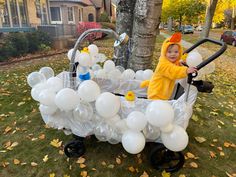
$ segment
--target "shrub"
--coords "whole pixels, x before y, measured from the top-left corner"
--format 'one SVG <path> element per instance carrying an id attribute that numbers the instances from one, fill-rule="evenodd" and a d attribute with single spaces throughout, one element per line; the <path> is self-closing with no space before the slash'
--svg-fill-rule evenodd
<path id="1" fill-rule="evenodd" d="M 6 45 L 9 45 L 10 48 L 15 48 L 17 52 L 14 51 L 11 56 L 15 57 L 17 56 L 21 56 L 27 53 L 28 51 L 28 46 L 29 44 L 27 39 L 24 33 L 21 33 L 18 32 L 14 33 L 10 33 L 7 37 Z"/>
<path id="2" fill-rule="evenodd" d="M 99 18 L 99 22 L 110 22 L 110 20 L 109 15 L 105 12 L 101 13 L 101 14 Z"/>
<path id="3" fill-rule="evenodd" d="M 101 24 L 102 28 L 107 28 L 111 29 L 115 31 L 116 29 L 116 25 L 113 23 L 103 22 L 99 23 Z"/>
<path id="4" fill-rule="evenodd" d="M 0 51 L 1 55 L 0 56 L 0 62 L 7 60 L 8 58 L 15 55 L 16 57 L 17 52 L 16 47 L 15 49 L 11 42 L 7 40 L 3 40 L 3 41 L 0 45 Z"/>

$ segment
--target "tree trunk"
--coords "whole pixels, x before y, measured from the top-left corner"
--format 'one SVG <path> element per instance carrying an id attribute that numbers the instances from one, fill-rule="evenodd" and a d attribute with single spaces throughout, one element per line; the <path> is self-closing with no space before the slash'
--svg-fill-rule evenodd
<path id="1" fill-rule="evenodd" d="M 152 57 L 155 46 L 156 36 L 159 31 L 158 26 L 159 28 L 161 12 L 162 4 L 162 0 L 137 0 L 135 7 L 135 10 L 133 27 L 132 38 L 133 36 L 132 45 L 132 55 L 128 62 L 128 67 L 134 70 L 135 71 L 142 69 L 152 68 Z"/>
<path id="2" fill-rule="evenodd" d="M 209 5 L 207 6 L 205 19 L 205 23 L 203 29 L 201 33 L 201 38 L 205 38 L 209 36 L 210 29 L 212 24 L 212 21 L 216 7 L 218 0 L 209 0 Z"/>
<path id="3" fill-rule="evenodd" d="M 117 0 L 116 26 L 116 33 L 117 31 L 120 35 L 121 34 L 125 32 L 131 39 L 132 35 L 133 23 L 134 9 L 136 0 Z M 127 50 L 128 46 L 126 45 L 124 46 L 119 47 L 121 48 L 116 48 L 114 52 L 115 54 L 114 59 L 114 63 L 115 61 L 116 65 L 121 65 L 125 68 L 127 67 L 127 63 L 129 55 L 127 52 Z"/>
<path id="4" fill-rule="evenodd" d="M 168 31 L 171 32 L 172 31 L 173 21 L 171 17 L 169 17 L 168 20 Z"/>
<path id="5" fill-rule="evenodd" d="M 231 29 L 234 30 L 235 26 L 235 6 L 233 6 L 232 13 L 231 25 Z"/>

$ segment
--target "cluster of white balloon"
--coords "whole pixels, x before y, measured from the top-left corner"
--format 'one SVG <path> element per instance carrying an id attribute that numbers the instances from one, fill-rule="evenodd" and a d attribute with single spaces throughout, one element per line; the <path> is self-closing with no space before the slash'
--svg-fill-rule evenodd
<path id="1" fill-rule="evenodd" d="M 49 67 L 43 67 L 37 72 L 33 72 L 28 75 L 27 80 L 28 84 L 32 87 L 31 94 L 33 99 L 40 102 L 40 106 L 39 107 L 41 114 L 53 116 L 53 114 L 60 112 L 68 112 L 72 113 L 74 119 L 81 124 L 90 122 L 93 128 L 93 132 L 98 139 L 102 141 L 107 141 L 113 144 L 121 142 L 125 150 L 133 155 L 143 150 L 147 138 L 148 139 L 154 141 L 160 137 L 164 145 L 169 149 L 173 151 L 181 151 L 188 145 L 188 136 L 185 130 L 181 127 L 173 124 L 174 116 L 174 111 L 170 103 L 166 101 L 156 100 L 148 104 L 145 113 L 137 111 L 133 111 L 126 117 L 120 117 L 122 101 L 119 97 L 109 92 L 105 92 L 101 93 L 101 89 L 96 82 L 90 79 L 86 80 L 81 79 L 82 81 L 79 85 L 78 90 L 63 87 L 63 80 L 58 77 L 54 77 L 54 71 Z M 115 66 L 114 62 L 107 60 L 102 67 L 96 63 L 105 61 L 105 55 L 98 53 L 98 49 L 96 45 L 93 44 L 88 47 L 88 51 L 84 50 L 82 52 L 76 51 L 75 61 L 79 62 L 78 72 L 81 76 L 89 72 L 91 76 L 98 78 L 118 79 L 125 80 L 131 79 L 142 80 L 150 79 L 153 73 L 152 70 L 139 71 L 135 72 L 129 69 L 126 70 L 120 66 Z M 68 58 L 71 59 L 72 51 L 71 49 L 68 53 Z M 71 124 L 72 133 L 74 127 Z"/>

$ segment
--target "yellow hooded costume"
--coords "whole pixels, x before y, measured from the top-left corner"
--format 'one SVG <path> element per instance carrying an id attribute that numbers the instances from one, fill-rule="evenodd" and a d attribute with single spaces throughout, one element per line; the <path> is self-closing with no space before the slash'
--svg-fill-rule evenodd
<path id="1" fill-rule="evenodd" d="M 166 100 L 170 99 L 171 96 L 174 89 L 175 84 L 175 80 L 187 77 L 187 67 L 185 66 L 180 66 L 180 61 L 182 54 L 182 47 L 180 43 L 181 39 L 181 35 L 180 33 L 176 33 L 172 35 L 172 37 L 166 39 L 163 44 L 162 47 L 161 51 L 161 55 L 159 59 L 159 62 L 152 77 L 150 81 L 148 80 L 142 82 L 140 86 L 142 87 L 140 88 L 148 87 L 147 93 L 148 99 L 157 99 Z M 173 63 L 166 58 L 166 54 L 168 47 L 172 44 L 177 44 L 179 47 L 179 58 Z"/>

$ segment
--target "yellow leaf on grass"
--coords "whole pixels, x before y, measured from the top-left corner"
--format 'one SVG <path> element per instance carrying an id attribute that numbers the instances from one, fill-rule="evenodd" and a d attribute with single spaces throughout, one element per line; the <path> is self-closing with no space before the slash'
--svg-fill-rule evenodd
<path id="1" fill-rule="evenodd" d="M 63 175 L 63 177 L 70 177 L 70 175 Z"/>
<path id="2" fill-rule="evenodd" d="M 227 142 L 224 142 L 224 146 L 228 148 L 229 146 L 230 148 L 231 143 Z"/>
<path id="3" fill-rule="evenodd" d="M 4 131 L 4 135 L 5 134 L 11 131 L 13 129 L 9 126 L 7 126 Z"/>
<path id="4" fill-rule="evenodd" d="M 221 151 L 224 149 L 221 147 L 217 147 L 218 150 Z"/>
<path id="5" fill-rule="evenodd" d="M 20 106 L 26 103 L 24 102 L 20 102 L 16 105 L 19 106 Z"/>
<path id="6" fill-rule="evenodd" d="M 190 165 L 192 168 L 198 168 L 198 164 L 194 162 L 191 162 Z"/>
<path id="7" fill-rule="evenodd" d="M 191 159 L 195 158 L 195 155 L 189 152 L 187 152 L 186 155 L 189 159 Z"/>
<path id="8" fill-rule="evenodd" d="M 51 145 L 57 148 L 61 146 L 62 142 L 63 141 L 59 141 L 59 139 L 54 139 L 50 142 L 50 146 Z"/>
<path id="9" fill-rule="evenodd" d="M 86 159 L 82 157 L 79 157 L 77 161 L 75 162 L 81 164 L 85 162 Z"/>
<path id="10" fill-rule="evenodd" d="M 80 168 L 85 168 L 87 166 L 85 164 L 81 163 L 80 166 Z"/>
<path id="11" fill-rule="evenodd" d="M 8 166 L 9 164 L 9 162 L 2 162 L 1 164 L 4 168 Z"/>
<path id="12" fill-rule="evenodd" d="M 226 124 L 222 121 L 218 119 L 216 119 L 220 124 L 224 125 Z"/>
<path id="13" fill-rule="evenodd" d="M 20 164 L 20 160 L 16 159 L 15 160 L 14 158 L 13 163 L 16 165 Z"/>
<path id="14" fill-rule="evenodd" d="M 149 176 L 145 170 L 142 175 L 139 177 L 149 177 Z"/>
<path id="15" fill-rule="evenodd" d="M 41 140 L 45 139 L 45 134 L 41 134 L 38 138 Z"/>
<path id="16" fill-rule="evenodd" d="M 80 175 L 83 177 L 87 177 L 88 174 L 87 171 L 81 171 Z"/>
<path id="17" fill-rule="evenodd" d="M 224 152 L 221 151 L 220 154 L 220 156 L 225 156 Z"/>
<path id="18" fill-rule="evenodd" d="M 106 162 L 104 161 L 103 160 L 101 164 L 104 166 L 106 166 Z"/>
<path id="19" fill-rule="evenodd" d="M 55 177 L 55 173 L 51 173 L 50 175 L 49 173 L 49 177 Z"/>
<path id="20" fill-rule="evenodd" d="M 183 174 L 180 174 L 179 177 L 187 177 Z"/>
<path id="21" fill-rule="evenodd" d="M 48 160 L 48 155 L 45 155 L 43 159 L 44 162 L 47 162 Z"/>
<path id="22" fill-rule="evenodd" d="M 203 137 L 195 137 L 195 140 L 200 143 L 202 143 L 206 141 L 207 140 Z"/>
<path id="23" fill-rule="evenodd" d="M 191 119 L 192 119 L 196 122 L 200 119 L 195 115 L 193 115 Z"/>
<path id="24" fill-rule="evenodd" d="M 13 142 L 11 145 L 11 147 L 15 147 L 20 143 L 16 142 Z"/>
<path id="25" fill-rule="evenodd" d="M 216 155 L 213 151 L 209 151 L 211 159 L 212 158 L 216 158 Z"/>
<path id="26" fill-rule="evenodd" d="M 162 177 L 170 177 L 171 175 L 171 173 L 165 171 L 165 170 L 163 171 L 162 172 Z"/>
<path id="27" fill-rule="evenodd" d="M 34 167 L 38 165 L 36 162 L 31 162 L 31 166 Z"/>
<path id="28" fill-rule="evenodd" d="M 116 158 L 116 162 L 117 164 L 121 164 L 121 159 L 120 158 Z"/>
<path id="29" fill-rule="evenodd" d="M 128 170 L 133 173 L 135 172 L 135 170 L 133 166 L 129 166 L 131 167 L 128 167 Z"/>
<path id="30" fill-rule="evenodd" d="M 110 164 L 106 167 L 113 169 L 115 166 L 116 165 Z"/>

